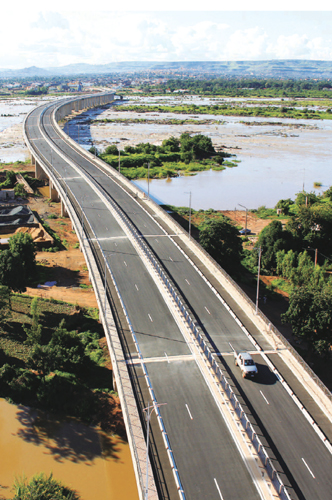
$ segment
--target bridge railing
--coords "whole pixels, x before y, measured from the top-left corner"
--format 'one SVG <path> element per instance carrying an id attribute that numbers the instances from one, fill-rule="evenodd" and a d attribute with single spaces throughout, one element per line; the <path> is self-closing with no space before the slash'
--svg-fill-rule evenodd
<path id="1" fill-rule="evenodd" d="M 173 281 L 165 270 L 131 221 L 115 201 L 109 194 L 105 194 L 117 215 L 136 242 L 164 284 L 173 299 L 174 303 L 181 313 L 191 332 L 197 341 L 203 353 L 208 366 L 212 368 L 224 391 L 227 395 L 229 401 L 254 449 L 260 458 L 271 481 L 282 500 L 290 500 L 290 497 L 280 476 L 277 472 L 264 446 L 258 436 L 245 412 L 242 407 L 220 367 L 216 362 L 208 345 L 206 337 L 194 318 L 189 307 Z M 143 359 L 133 329 L 132 332 L 141 361 Z M 153 391 L 149 380 L 148 381 L 151 395 L 156 402 Z M 178 483 L 179 492 L 182 492 L 181 483 Z M 143 370 L 148 380 L 146 369 Z M 91 182 L 97 183 L 92 177 Z"/>
<path id="2" fill-rule="evenodd" d="M 284 336 L 269 320 L 260 309 L 256 312 L 256 308 L 253 302 L 241 288 L 228 274 L 201 246 L 198 242 L 191 238 L 189 243 L 191 247 L 197 251 L 198 255 L 202 255 L 207 262 L 219 271 L 224 278 L 242 299 L 248 307 L 252 314 L 261 320 L 268 332 L 272 333 L 294 357 L 317 385 L 330 402 L 332 402 L 332 393 L 325 385 Z M 122 175 L 111 167 L 107 166 L 113 177 L 117 178 L 120 183 L 133 193 L 140 192 L 141 199 L 145 197 L 145 193 L 139 188 L 135 186 Z M 179 224 L 157 205 L 151 198 L 149 202 L 154 208 L 157 214 L 162 212 L 163 219 L 166 219 L 168 224 L 180 234 L 183 234 L 183 227 Z M 95 161 L 99 162 L 101 161 L 95 158 L 87 152 L 84 152 L 87 156 Z"/>
<path id="3" fill-rule="evenodd" d="M 81 211 L 79 202 L 71 191 L 67 189 L 66 183 L 59 173 L 55 170 L 47 159 L 39 155 L 37 148 L 33 147 L 34 154 L 40 163 L 46 169 L 56 188 L 61 195 L 63 201 L 74 226 L 77 236 L 80 240 L 81 246 L 92 278 L 94 282 L 94 289 L 96 293 L 99 304 L 103 304 L 100 288 L 96 284 L 96 279 L 93 271 L 94 267 L 94 263 L 87 248 L 83 243 L 81 237 Z M 104 317 L 103 323 L 108 340 L 112 347 L 111 357 L 112 359 L 112 368 L 116 376 L 118 388 L 122 409 L 126 422 L 126 428 L 131 444 L 131 449 L 134 455 L 141 499 L 143 499 L 145 495 L 144 473 L 141 468 L 141 459 L 136 444 L 135 433 L 129 417 L 131 413 L 127 403 L 126 393 L 129 391 L 123 386 L 121 372 L 123 368 L 127 369 L 122 360 L 118 361 L 112 335 L 106 315 L 104 310 L 101 306 L 101 311 Z M 85 227 L 87 227 L 87 220 L 85 219 Z"/>

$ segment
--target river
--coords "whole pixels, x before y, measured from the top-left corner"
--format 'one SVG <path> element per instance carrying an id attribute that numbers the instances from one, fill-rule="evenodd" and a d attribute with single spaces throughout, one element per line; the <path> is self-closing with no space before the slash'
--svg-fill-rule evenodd
<path id="1" fill-rule="evenodd" d="M 178 137 L 185 131 L 192 133 L 202 133 L 210 137 L 216 147 L 226 146 L 225 151 L 235 154 L 240 163 L 237 167 L 218 172 L 212 171 L 201 172 L 194 176 L 150 181 L 150 195 L 159 203 L 180 206 L 189 206 L 189 191 L 191 194 L 193 209 L 205 209 L 212 208 L 218 210 L 233 209 L 241 204 L 249 208 L 257 208 L 261 206 L 274 207 L 280 198 L 294 198 L 296 194 L 304 188 L 308 191 L 322 192 L 332 184 L 331 166 L 332 162 L 332 120 L 303 120 L 255 117 L 234 117 L 218 115 L 190 115 L 147 113 L 115 112 L 114 107 L 101 111 L 92 110 L 69 123 L 69 131 L 71 136 L 87 149 L 94 143 L 102 150 L 109 144 L 117 144 L 120 149 L 141 142 L 161 144 L 162 140 L 172 135 Z M 25 113 L 43 100 L 32 99 L 0 101 L 0 114 L 15 115 L 10 117 L 0 116 L 0 161 L 24 160 L 28 155 L 22 136 L 22 124 Z M 148 98 L 138 98 L 123 104 L 180 104 L 181 102 L 199 104 L 219 104 L 223 101 L 253 101 L 253 99 L 215 98 L 180 96 L 164 96 Z M 198 124 L 172 125 L 152 123 L 144 124 L 129 124 L 112 123 L 94 125 L 87 121 L 93 117 L 101 119 L 106 118 L 146 118 L 153 121 L 168 118 L 199 120 L 217 120 L 218 124 Z M 147 192 L 147 180 L 139 180 L 134 183 Z M 315 181 L 323 185 L 318 189 L 313 188 Z"/>
<path id="2" fill-rule="evenodd" d="M 332 163 L 332 120 L 301 120 L 277 118 L 249 117 L 235 117 L 216 115 L 191 115 L 147 113 L 117 112 L 111 107 L 98 115 L 95 110 L 70 123 L 69 132 L 77 141 L 79 132 L 80 144 L 88 149 L 93 142 L 102 150 L 109 144 L 116 144 L 120 149 L 141 142 L 150 142 L 154 144 L 161 144 L 162 140 L 172 135 L 178 137 L 185 131 L 193 134 L 201 133 L 210 137 L 215 147 L 227 146 L 225 151 L 235 154 L 240 163 L 236 167 L 217 172 L 210 170 L 190 176 L 150 181 L 150 194 L 158 203 L 185 206 L 189 205 L 189 191 L 192 195 L 192 206 L 195 210 L 212 208 L 218 210 L 233 209 L 241 204 L 249 208 L 257 208 L 263 205 L 271 208 L 282 198 L 293 198 L 301 190 L 320 192 L 327 189 L 332 183 L 331 167 Z M 102 118 L 145 118 L 153 122 L 146 124 L 114 123 L 90 124 L 85 120 L 90 117 Z M 197 124 L 173 125 L 152 123 L 157 120 L 168 118 L 183 119 L 187 117 L 193 120 L 217 120 L 218 124 Z M 195 104 L 214 104 L 216 100 L 204 98 L 195 98 Z M 157 98 L 143 98 L 137 101 L 141 104 L 158 103 Z M 134 184 L 147 192 L 147 180 L 136 180 Z M 182 98 L 164 98 L 161 102 L 172 104 L 182 102 Z M 322 183 L 319 189 L 314 188 L 315 182 Z"/>
<path id="3" fill-rule="evenodd" d="M 24 406 L 13 405 L 0 398 L 0 450 L 1 458 L 0 485 L 0 499 L 13 498 L 12 486 L 16 477 L 25 475 L 29 479 L 35 474 L 43 472 L 48 475 L 52 472 L 55 479 L 78 492 L 83 500 L 138 500 L 138 495 L 130 452 L 129 445 L 116 436 L 112 436 L 93 427 L 82 424 L 73 419 L 59 421 L 55 417 L 39 411 L 34 411 Z"/>

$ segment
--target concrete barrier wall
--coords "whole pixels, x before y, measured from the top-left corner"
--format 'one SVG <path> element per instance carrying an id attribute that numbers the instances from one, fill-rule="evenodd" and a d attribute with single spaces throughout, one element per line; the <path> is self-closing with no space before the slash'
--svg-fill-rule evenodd
<path id="1" fill-rule="evenodd" d="M 267 339 L 274 348 L 280 347 L 287 351 L 287 361 L 290 367 L 294 372 L 330 420 L 332 421 L 332 394 L 287 340 L 259 309 L 256 315 L 256 308 L 253 302 L 234 281 L 221 266 L 219 266 L 203 248 L 185 232 L 179 224 L 157 204 L 150 199 L 147 199 L 146 194 L 117 171 L 90 153 L 80 148 L 82 154 L 101 167 L 108 170 L 109 174 L 115 178 L 127 190 L 132 193 L 133 197 L 138 198 L 151 209 L 169 226 L 171 232 L 178 235 L 183 242 L 201 261 L 240 306 L 243 311 L 259 330 Z M 66 135 L 56 122 L 54 124 L 61 135 L 76 148 L 80 146 Z M 61 110 L 63 106 L 60 106 L 55 112 L 54 116 L 55 118 L 54 122 L 58 121 L 58 116 L 65 116 Z M 82 110 L 86 102 L 80 104 Z"/>
<path id="2" fill-rule="evenodd" d="M 86 109 L 103 106 L 110 103 L 114 101 L 114 93 L 107 93 L 105 94 L 98 94 L 83 98 L 81 97 L 74 99 L 70 99 L 70 102 L 63 104 L 56 109 L 55 114 L 55 118 L 57 122 L 62 120 L 73 113 L 78 113 Z"/>

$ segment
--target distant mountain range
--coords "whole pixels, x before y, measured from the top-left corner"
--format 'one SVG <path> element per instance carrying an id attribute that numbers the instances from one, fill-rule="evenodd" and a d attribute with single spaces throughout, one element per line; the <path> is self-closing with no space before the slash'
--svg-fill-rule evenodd
<path id="1" fill-rule="evenodd" d="M 0 78 L 33 77 L 40 77 L 90 75 L 100 75 L 120 73 L 127 73 L 155 72 L 159 73 L 172 72 L 189 74 L 199 74 L 208 73 L 217 76 L 235 77 L 292 78 L 310 78 L 325 79 L 332 78 L 332 61 L 292 60 L 271 60 L 267 61 L 206 61 L 160 62 L 152 61 L 130 62 L 120 62 L 101 65 L 86 64 L 80 63 L 57 67 L 39 68 L 35 66 L 26 68 L 13 70 L 0 68 Z"/>

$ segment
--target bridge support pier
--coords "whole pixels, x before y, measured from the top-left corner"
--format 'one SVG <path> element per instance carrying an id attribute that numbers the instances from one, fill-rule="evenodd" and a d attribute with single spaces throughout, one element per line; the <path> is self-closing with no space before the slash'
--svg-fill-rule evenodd
<path id="1" fill-rule="evenodd" d="M 49 196 L 51 201 L 58 202 L 60 201 L 60 198 L 57 189 L 55 188 L 51 179 L 49 179 Z"/>
<path id="2" fill-rule="evenodd" d="M 117 385 L 116 380 L 113 369 L 112 372 L 112 377 L 113 389 L 116 393 L 117 391 Z"/>
<path id="3" fill-rule="evenodd" d="M 48 176 L 40 164 L 35 159 L 35 164 L 34 162 L 35 168 L 35 178 L 40 179 L 48 179 Z"/>
<path id="4" fill-rule="evenodd" d="M 66 217 L 68 218 L 69 216 L 67 211 L 65 205 L 61 199 L 61 215 L 62 217 Z"/>

